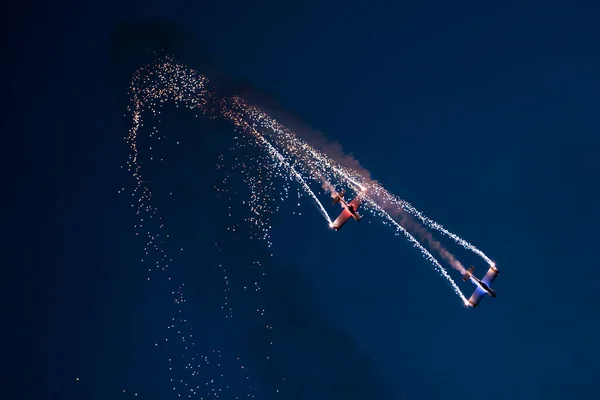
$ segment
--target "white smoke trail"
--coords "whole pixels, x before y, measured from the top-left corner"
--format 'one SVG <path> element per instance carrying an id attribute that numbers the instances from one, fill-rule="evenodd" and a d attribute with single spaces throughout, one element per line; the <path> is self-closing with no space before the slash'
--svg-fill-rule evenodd
<path id="1" fill-rule="evenodd" d="M 460 289 L 452 278 L 448 273 L 428 250 L 423 247 L 414 237 L 391 216 L 376 203 L 372 199 L 368 198 L 368 204 L 374 208 L 387 218 L 390 223 L 392 224 L 405 235 L 410 242 L 421 251 L 425 258 L 432 263 L 441 274 L 443 276 L 448 280 L 455 292 L 461 299 L 465 305 L 468 305 L 468 301 Z"/>
<path id="2" fill-rule="evenodd" d="M 413 206 L 406 201 L 401 199 L 396 199 L 401 203 L 402 207 L 408 211 L 414 216 L 418 218 L 427 226 L 438 231 L 447 236 L 451 238 L 466 249 L 471 251 L 478 255 L 482 258 L 490 265 L 494 265 L 494 262 L 475 246 L 463 239 L 457 235 L 451 232 L 446 229 L 440 224 L 427 217 Z"/>

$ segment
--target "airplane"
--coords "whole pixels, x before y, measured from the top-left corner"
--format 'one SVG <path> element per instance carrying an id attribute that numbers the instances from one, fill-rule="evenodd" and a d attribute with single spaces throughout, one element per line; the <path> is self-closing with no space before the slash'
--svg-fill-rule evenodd
<path id="1" fill-rule="evenodd" d="M 334 196 L 332 203 L 335 204 L 339 203 L 342 205 L 343 209 L 342 213 L 333 221 L 330 226 L 336 231 L 340 229 L 351 216 L 358 222 L 363 218 L 355 211 L 361 204 L 360 194 L 358 195 L 348 204 L 343 198 L 345 194 L 345 190 L 343 190 Z"/>
<path id="2" fill-rule="evenodd" d="M 492 289 L 490 287 L 494 280 L 495 280 L 499 273 L 498 269 L 492 264 L 487 272 L 484 277 L 480 281 L 477 277 L 473 276 L 474 267 L 471 266 L 463 275 L 463 281 L 467 282 L 466 281 L 470 279 L 472 283 L 477 287 L 469 299 L 468 302 L 471 307 L 476 308 L 483 297 L 487 294 L 494 298 L 496 297 L 496 292 Z"/>

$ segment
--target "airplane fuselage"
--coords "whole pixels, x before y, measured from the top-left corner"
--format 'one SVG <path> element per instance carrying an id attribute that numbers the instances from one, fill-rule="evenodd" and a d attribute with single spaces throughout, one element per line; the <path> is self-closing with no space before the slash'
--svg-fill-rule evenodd
<path id="1" fill-rule="evenodd" d="M 486 293 L 492 297 L 496 297 L 496 294 L 494 290 L 493 290 L 487 285 L 477 278 L 473 276 L 470 277 L 470 278 L 472 282 L 486 292 Z"/>
<path id="2" fill-rule="evenodd" d="M 355 209 L 353 205 L 349 205 L 347 208 L 350 213 L 354 215 L 356 215 L 357 214 Z"/>
<path id="3" fill-rule="evenodd" d="M 359 216 L 358 215 L 353 205 L 352 204 L 348 204 L 345 200 L 341 198 L 340 201 L 343 205 L 355 218 Z"/>

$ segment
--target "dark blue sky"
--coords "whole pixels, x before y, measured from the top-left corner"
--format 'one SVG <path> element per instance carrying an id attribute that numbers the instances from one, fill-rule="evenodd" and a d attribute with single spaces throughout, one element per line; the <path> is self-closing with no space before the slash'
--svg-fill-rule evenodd
<path id="1" fill-rule="evenodd" d="M 157 399 L 168 389 L 162 350 L 151 352 L 167 314 L 159 287 L 146 283 L 128 202 L 115 193 L 128 182 L 120 167 L 128 154 L 122 140 L 128 128 L 124 115 L 125 93 L 111 79 L 110 39 L 117 24 L 144 17 L 163 17 L 186 29 L 213 52 L 220 65 L 277 99 L 281 107 L 344 146 L 386 187 L 491 255 L 501 271 L 495 300 L 485 299 L 477 310 L 464 310 L 443 279 L 407 244 L 379 225 L 347 226 L 337 236 L 326 230 L 308 202 L 304 220 L 282 214 L 274 225 L 275 257 L 265 284 L 266 299 L 275 305 L 283 292 L 295 290 L 281 309 L 272 309 L 274 329 L 281 328 L 278 363 L 290 375 L 289 399 L 304 398 L 295 384 L 314 372 L 337 382 L 362 381 L 358 388 L 378 387 L 380 398 L 474 398 L 485 391 L 490 399 L 593 399 L 593 374 L 599 361 L 595 282 L 599 276 L 595 256 L 598 188 L 598 118 L 600 85 L 599 8 L 594 2 L 506 2 L 493 6 L 470 1 L 459 5 L 434 1 L 418 6 L 375 2 L 352 7 L 346 2 L 263 3 L 235 2 L 108 2 L 92 6 L 76 3 L 43 5 L 9 12 L 5 109 L 9 114 L 2 139 L 7 187 L 2 216 L 7 235 L 4 267 L 7 292 L 5 325 L 16 327 L 8 373 L 16 373 L 14 398 L 78 399 L 107 398 L 127 388 Z M 179 204 L 163 202 L 175 233 L 186 246 L 220 229 L 219 219 L 212 215 L 204 232 L 190 225 L 189 212 L 203 215 L 194 202 L 203 195 L 202 181 L 212 188 L 206 164 L 187 169 L 190 154 L 174 169 L 195 193 Z M 239 321 L 204 334 L 226 353 L 257 361 L 262 337 L 241 340 L 235 332 L 241 326 L 253 333 L 249 314 Z M 191 251 L 176 274 L 189 285 L 199 324 L 220 319 L 209 312 L 211 301 L 190 264 L 202 265 L 202 255 Z M 273 376 L 256 362 L 254 378 L 261 398 L 270 399 Z M 172 122 L 178 136 L 193 136 L 196 126 Z M 349 240 L 356 240 L 356 254 L 343 254 Z M 321 393 L 322 398 L 348 398 L 339 393 Z M 461 260 L 478 262 L 458 250 Z M 226 129 L 198 123 L 207 129 Z"/>

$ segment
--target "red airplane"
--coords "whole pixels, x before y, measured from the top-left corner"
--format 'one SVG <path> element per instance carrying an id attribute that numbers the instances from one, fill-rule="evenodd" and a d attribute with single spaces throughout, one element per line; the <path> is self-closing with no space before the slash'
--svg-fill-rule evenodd
<path id="1" fill-rule="evenodd" d="M 339 203 L 342 205 L 343 209 L 342 213 L 336 218 L 330 226 L 337 231 L 341 228 L 350 217 L 353 217 L 356 221 L 360 221 L 362 217 L 356 212 L 361 203 L 360 195 L 358 195 L 348 204 L 343 198 L 345 194 L 344 189 L 334 196 L 332 203 L 335 204 Z"/>

